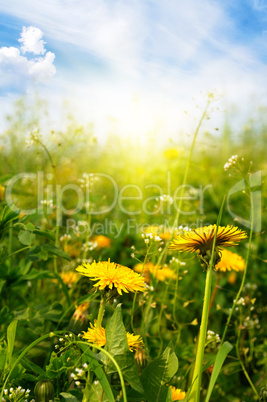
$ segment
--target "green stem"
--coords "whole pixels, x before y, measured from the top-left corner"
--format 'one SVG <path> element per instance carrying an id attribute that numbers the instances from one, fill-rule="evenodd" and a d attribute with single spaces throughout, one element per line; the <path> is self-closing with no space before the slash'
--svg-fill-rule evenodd
<path id="1" fill-rule="evenodd" d="M 191 385 L 192 389 L 188 401 L 191 402 L 200 402 L 200 393 L 202 373 L 202 365 L 204 354 L 205 345 L 209 313 L 209 308 L 211 292 L 212 277 L 212 273 L 214 265 L 214 258 L 216 243 L 218 229 L 221 219 L 225 200 L 224 196 L 221 206 L 217 220 L 216 225 L 212 247 L 212 251 L 211 256 L 207 270 L 205 286 L 204 298 L 202 314 L 198 345 L 197 349 L 197 353 L 193 376 Z"/>
<path id="2" fill-rule="evenodd" d="M 60 202 L 57 203 L 56 208 L 56 221 L 55 240 L 55 247 L 58 247 L 59 243 L 59 223 L 61 219 L 61 200 L 60 198 Z M 57 183 L 58 183 L 56 171 L 56 164 L 53 160 L 51 155 L 47 147 L 39 140 L 37 141 L 40 145 L 45 151 L 51 164 L 54 174 L 54 183 L 56 186 L 56 198 L 57 196 Z M 57 258 L 54 258 L 54 271 L 56 274 L 58 273 Z"/>
<path id="3" fill-rule="evenodd" d="M 176 280 L 175 289 L 173 305 L 173 312 L 172 310 L 173 319 L 177 326 L 177 329 L 179 326 L 178 319 L 176 317 L 175 311 L 176 307 L 176 303 L 178 291 L 179 277 L 180 266 L 180 262 L 178 262 L 177 265 L 176 276 L 177 274 Z"/>
<path id="4" fill-rule="evenodd" d="M 134 321 L 135 306 L 137 295 L 137 291 L 134 295 L 132 306 L 131 317 L 131 325 L 132 331 L 136 336 L 136 332 L 135 330 L 133 321 Z M 141 275 L 142 275 L 145 267 L 145 265 L 147 261 L 151 245 L 150 244 L 148 248 L 147 246 L 147 249 L 143 264 Z"/>
<path id="5" fill-rule="evenodd" d="M 157 356 L 158 358 L 161 354 L 163 345 L 163 337 L 160 330 L 161 324 L 162 315 L 163 311 L 164 305 L 166 306 L 166 300 L 170 284 L 170 279 L 167 285 L 166 285 L 164 293 L 162 303 L 161 301 L 161 305 L 160 312 L 158 318 L 158 328 L 160 343 L 160 347 L 158 348 L 159 350 Z"/>
<path id="6" fill-rule="evenodd" d="M 100 305 L 98 313 L 96 325 L 96 329 L 100 329 L 101 327 L 102 322 L 104 314 L 106 303 L 106 295 L 104 294 L 102 295 L 101 293 L 101 298 Z M 92 373 L 89 371 L 88 371 L 86 383 L 85 388 L 85 393 L 90 390 L 90 378 Z M 93 350 L 92 348 L 93 353 L 96 353 L 96 350 L 99 349 L 96 345 L 93 345 Z M 88 400 L 84 398 L 82 402 L 86 402 Z M 100 349 L 101 351 L 103 350 L 101 349 Z"/>
<path id="7" fill-rule="evenodd" d="M 201 322 L 199 339 L 196 359 L 194 371 L 193 376 L 193 387 L 190 396 L 189 402 L 199 402 L 200 394 L 201 379 L 202 369 L 202 364 L 204 353 L 204 351 L 208 322 L 209 306 L 211 290 L 212 276 L 212 265 L 210 264 L 207 270 L 207 274 L 206 278 L 204 298 L 203 308 Z"/>
<path id="8" fill-rule="evenodd" d="M 62 335 L 60 334 L 65 333 L 65 331 L 57 331 L 44 335 L 33 342 L 21 353 L 14 363 L 8 374 L 4 383 L 3 386 L 2 390 L 0 394 L 0 399 L 4 398 L 3 397 L 4 390 L 13 371 L 20 361 L 28 352 L 31 349 L 36 345 L 41 342 L 45 339 L 50 337 L 50 338 L 57 335 Z"/>
<path id="9" fill-rule="evenodd" d="M 101 299 L 100 306 L 97 319 L 96 327 L 98 330 L 101 326 L 104 314 L 106 303 L 106 296 L 104 295 L 102 296 L 101 294 Z"/>
<path id="10" fill-rule="evenodd" d="M 249 257 L 250 257 L 251 246 L 252 242 L 253 226 L 254 222 L 253 205 L 253 199 L 254 198 L 250 197 L 251 201 L 251 225 L 249 239 L 247 254 L 246 258 L 246 262 L 242 280 L 239 290 L 235 299 L 233 303 L 233 305 L 229 313 L 229 315 L 226 323 L 221 341 L 221 345 L 222 345 L 226 336 L 227 331 L 231 321 L 232 315 L 235 310 L 236 305 L 240 297 L 242 290 L 243 289 L 247 273 Z"/>
<path id="11" fill-rule="evenodd" d="M 8 259 L 13 256 L 25 250 L 30 248 L 32 246 L 28 246 L 24 247 L 12 253 L 7 256 L 2 260 L 1 259 L 1 264 Z"/>
<path id="12" fill-rule="evenodd" d="M 146 303 L 146 306 L 145 311 L 143 315 L 143 318 L 141 326 L 141 333 L 143 340 L 144 338 L 144 343 L 147 344 L 147 335 L 146 337 L 147 329 L 147 325 L 149 324 L 148 320 L 148 316 L 150 309 L 151 304 L 153 299 L 153 294 L 152 291 Z"/>
<path id="13" fill-rule="evenodd" d="M 236 345 L 236 350 L 237 356 L 239 360 L 240 364 L 245 375 L 253 391 L 257 397 L 258 399 L 256 400 L 260 400 L 260 397 L 254 385 L 251 380 L 243 362 L 241 359 L 239 351 L 239 347 L 240 337 L 241 332 L 239 329 L 238 336 L 238 337 Z"/>
<path id="14" fill-rule="evenodd" d="M 9 257 L 11 257 L 9 262 L 9 266 L 11 269 L 12 265 L 12 258 L 11 256 L 13 255 L 12 250 L 13 246 L 12 241 L 13 243 L 13 224 L 14 223 L 10 222 L 9 233 L 8 245 L 8 249 Z"/>
<path id="15" fill-rule="evenodd" d="M 124 380 L 123 377 L 122 372 L 117 362 L 112 355 L 103 348 L 97 346 L 93 344 L 86 342 L 78 341 L 77 344 L 82 344 L 84 345 L 93 347 L 93 348 L 98 350 L 102 353 L 106 355 L 112 362 L 116 368 L 120 379 L 122 389 L 123 397 L 123 401 L 126 402 L 127 402 L 127 398 Z"/>

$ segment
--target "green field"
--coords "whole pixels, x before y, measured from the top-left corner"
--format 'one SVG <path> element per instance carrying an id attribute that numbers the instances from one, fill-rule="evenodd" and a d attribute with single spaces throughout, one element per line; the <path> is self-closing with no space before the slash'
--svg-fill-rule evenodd
<path id="1" fill-rule="evenodd" d="M 160 133 L 150 133 L 144 145 L 129 137 L 124 139 L 115 132 L 110 133 L 105 141 L 97 141 L 93 126 L 84 127 L 70 118 L 69 126 L 61 131 L 42 133 L 41 115 L 28 111 L 22 101 L 17 106 L 16 113 L 8 118 L 8 129 L 0 135 L 0 285 L 1 296 L 0 317 L 0 388 L 3 401 L 45 400 L 88 401 L 218 401 L 238 401 L 267 400 L 266 370 L 267 366 L 266 317 L 266 190 L 265 186 L 267 130 L 264 120 L 255 122 L 248 118 L 248 123 L 237 132 L 231 128 L 231 121 L 226 121 L 217 129 L 211 130 L 212 103 L 195 124 L 195 130 L 183 136 L 159 141 Z M 246 233 L 246 237 L 227 249 L 233 253 L 223 256 L 225 247 L 220 248 L 220 227 L 235 226 Z M 174 249 L 169 247 L 174 239 L 187 238 L 190 234 L 201 240 L 207 249 L 187 250 L 185 245 Z M 36 397 L 34 389 L 40 380 L 48 390 L 46 399 Z M 194 229 L 215 225 L 211 238 L 195 234 Z M 95 270 L 93 275 L 86 276 L 75 269 L 80 266 Z M 199 335 L 201 319 L 203 324 Z"/>

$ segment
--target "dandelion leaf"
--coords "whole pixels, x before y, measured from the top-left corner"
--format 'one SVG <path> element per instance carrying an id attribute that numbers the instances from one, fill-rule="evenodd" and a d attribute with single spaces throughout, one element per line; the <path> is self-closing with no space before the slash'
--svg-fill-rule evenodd
<path id="1" fill-rule="evenodd" d="M 178 370 L 178 359 L 174 351 L 171 342 L 160 357 L 149 364 L 144 370 L 141 376 L 141 381 L 143 385 L 148 402 L 167 402 L 169 399 L 169 390 L 166 385 L 172 378 Z"/>
<path id="2" fill-rule="evenodd" d="M 124 379 L 130 384 L 133 389 L 142 394 L 144 393 L 143 389 L 137 370 L 134 357 L 134 353 L 129 351 L 126 333 L 122 318 L 121 305 L 118 305 L 115 310 L 113 315 L 108 322 L 106 328 L 106 342 L 105 349 L 114 357 L 121 369 Z M 108 367 L 108 373 L 112 373 L 117 371 L 113 364 L 105 358 L 104 359 Z"/>

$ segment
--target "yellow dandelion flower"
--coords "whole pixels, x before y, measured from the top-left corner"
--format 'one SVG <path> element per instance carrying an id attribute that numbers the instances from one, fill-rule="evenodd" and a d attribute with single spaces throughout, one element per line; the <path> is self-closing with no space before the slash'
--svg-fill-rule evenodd
<path id="1" fill-rule="evenodd" d="M 166 159 L 173 160 L 177 158 L 179 154 L 178 155 L 178 151 L 174 148 L 171 148 L 164 151 L 164 156 Z"/>
<path id="2" fill-rule="evenodd" d="M 5 187 L 3 187 L 0 183 L 0 201 L 3 200 L 5 191 Z"/>
<path id="3" fill-rule="evenodd" d="M 228 250 L 222 250 L 221 255 L 221 261 L 216 265 L 215 270 L 217 271 L 221 271 L 223 272 L 232 270 L 237 272 L 244 271 L 245 267 L 245 260 L 240 256 L 239 255 Z"/>
<path id="4" fill-rule="evenodd" d="M 158 270 L 156 275 L 159 280 L 161 281 L 165 281 L 167 279 L 176 279 L 177 276 L 176 275 L 173 271 L 173 270 L 167 267 L 163 267 L 163 268 Z"/>
<path id="5" fill-rule="evenodd" d="M 170 386 L 172 394 L 172 399 L 173 401 L 182 400 L 185 398 L 186 394 L 186 392 L 185 392 L 180 389 L 175 388 L 174 386 Z"/>
<path id="6" fill-rule="evenodd" d="M 87 332 L 83 332 L 83 338 L 87 340 L 91 343 L 95 344 L 100 347 L 105 346 L 106 342 L 106 339 L 105 330 L 102 326 L 99 328 L 96 327 L 96 320 L 94 324 L 95 325 L 90 324 L 91 328 L 90 329 L 89 327 Z M 129 350 L 132 352 L 138 348 L 139 347 L 143 346 L 143 341 L 140 335 L 135 335 L 128 332 L 126 332 L 127 339 L 128 345 Z"/>
<path id="7" fill-rule="evenodd" d="M 163 240 L 169 241 L 168 240 L 172 238 L 171 232 L 167 231 L 165 231 L 161 233 L 160 232 L 159 237 Z"/>
<path id="8" fill-rule="evenodd" d="M 141 263 L 139 263 L 134 266 L 134 270 L 139 273 L 141 273 L 143 270 L 143 273 L 147 273 L 152 272 L 153 274 L 156 270 L 157 266 L 150 262 L 149 262 L 144 265 Z"/>
<path id="9" fill-rule="evenodd" d="M 100 290 L 107 289 L 111 289 L 115 288 L 121 296 L 123 290 L 125 293 L 131 292 L 144 291 L 146 286 L 142 277 L 142 276 L 135 272 L 129 268 L 109 261 L 103 261 L 96 263 L 95 261 L 91 264 L 86 263 L 75 269 L 82 275 L 87 276 L 93 281 L 99 281 L 94 284 L 94 287 L 99 287 Z"/>
<path id="10" fill-rule="evenodd" d="M 100 248 L 109 248 L 111 245 L 111 239 L 103 235 L 99 235 L 94 237 L 93 241 L 97 242 L 97 247 Z"/>
<path id="11" fill-rule="evenodd" d="M 143 341 L 140 335 L 135 335 L 128 332 L 126 332 L 128 345 L 129 350 L 132 352 L 138 348 L 138 347 L 143 346 Z"/>
<path id="12" fill-rule="evenodd" d="M 176 279 L 176 276 L 174 272 L 170 268 L 166 267 L 161 268 L 161 266 L 154 265 L 153 263 L 149 262 L 144 265 L 144 269 L 142 263 L 136 264 L 134 267 L 135 271 L 141 273 L 143 269 L 143 275 L 146 283 L 150 283 L 150 275 L 148 274 L 151 274 L 161 281 L 165 281 L 167 279 Z"/>
<path id="13" fill-rule="evenodd" d="M 105 330 L 103 327 L 97 328 L 96 327 L 96 320 L 94 324 L 90 323 L 90 327 L 87 332 L 83 332 L 83 338 L 85 339 L 89 342 L 95 344 L 100 347 L 101 347 L 105 346 L 106 342 Z"/>
<path id="14" fill-rule="evenodd" d="M 66 271 L 68 272 L 64 272 L 60 273 L 60 275 L 64 283 L 65 284 L 70 287 L 79 280 L 79 274 L 75 273 L 77 272 Z"/>
<path id="15" fill-rule="evenodd" d="M 75 309 L 76 307 L 74 314 L 74 316 L 78 316 L 83 315 L 86 311 L 87 313 L 88 308 L 90 304 L 90 302 L 86 302 L 81 304 L 78 307 L 76 303 L 75 304 Z"/>
<path id="16" fill-rule="evenodd" d="M 172 241 L 172 242 L 168 248 L 181 251 L 194 252 L 198 252 L 202 255 L 206 255 L 207 251 L 211 251 L 213 243 L 216 225 L 209 225 L 192 230 L 180 235 Z M 216 240 L 216 246 L 221 251 L 221 247 L 230 247 L 236 245 L 240 241 L 248 237 L 245 232 L 237 227 L 227 225 L 226 227 L 219 226 L 218 228 Z"/>
<path id="17" fill-rule="evenodd" d="M 237 275 L 235 271 L 233 271 L 229 276 L 227 280 L 228 280 L 228 284 L 229 283 L 232 285 L 234 285 L 236 281 L 237 277 Z"/>

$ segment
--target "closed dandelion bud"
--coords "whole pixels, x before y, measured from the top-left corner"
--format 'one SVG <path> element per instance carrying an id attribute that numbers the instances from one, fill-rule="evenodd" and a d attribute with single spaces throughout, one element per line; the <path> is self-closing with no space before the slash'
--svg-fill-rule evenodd
<path id="1" fill-rule="evenodd" d="M 264 387 L 261 391 L 261 396 L 260 400 L 263 402 L 267 402 L 267 389 Z"/>
<path id="2" fill-rule="evenodd" d="M 142 368 L 146 366 L 147 362 L 146 356 L 144 351 L 142 347 L 138 347 L 136 350 L 135 355 L 135 360 L 139 367 Z"/>
<path id="3" fill-rule="evenodd" d="M 82 304 L 78 306 L 76 306 L 76 310 L 71 318 L 67 328 L 70 331 L 76 334 L 86 329 L 87 327 L 88 321 L 87 316 L 88 312 L 89 302 Z"/>
<path id="4" fill-rule="evenodd" d="M 53 401 L 54 399 L 54 387 L 52 382 L 48 380 L 40 380 L 35 386 L 34 390 L 35 398 L 36 402 L 46 402 Z"/>
<path id="5" fill-rule="evenodd" d="M 5 187 L 3 187 L 0 183 L 0 201 L 2 201 L 4 199 Z"/>

